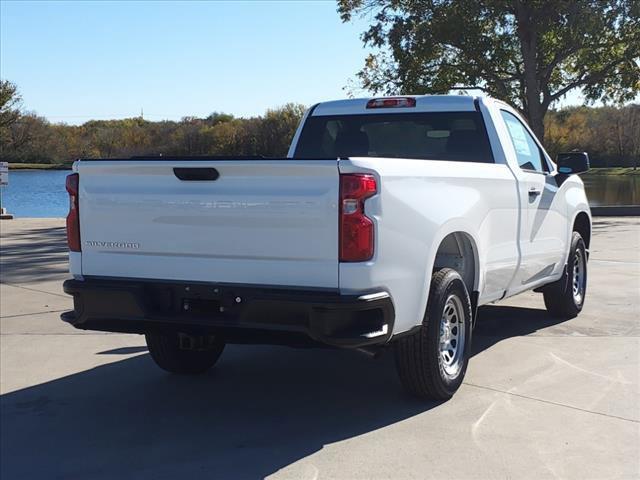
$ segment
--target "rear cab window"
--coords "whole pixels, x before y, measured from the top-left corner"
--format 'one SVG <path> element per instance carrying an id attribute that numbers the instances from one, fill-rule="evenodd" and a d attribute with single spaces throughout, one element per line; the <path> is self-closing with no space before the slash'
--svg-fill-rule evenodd
<path id="1" fill-rule="evenodd" d="M 311 116 L 307 118 L 299 139 L 294 156 L 299 159 L 362 157 L 383 157 L 489 163 L 494 163 L 489 141 L 481 114 L 477 112 L 419 112 L 417 113 L 384 113 L 328 116 Z"/>

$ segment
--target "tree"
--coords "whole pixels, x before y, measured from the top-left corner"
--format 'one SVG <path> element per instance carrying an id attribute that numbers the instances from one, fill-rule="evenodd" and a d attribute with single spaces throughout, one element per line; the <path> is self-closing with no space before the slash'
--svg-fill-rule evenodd
<path id="1" fill-rule="evenodd" d="M 267 110 L 260 126 L 260 134 L 261 142 L 259 145 L 259 153 L 270 156 L 283 157 L 287 154 L 290 144 L 306 108 L 301 105 L 290 103 L 278 109 Z"/>
<path id="2" fill-rule="evenodd" d="M 20 115 L 20 108 L 22 100 L 16 85 L 6 80 L 0 80 L 0 128 L 5 128 L 10 126 L 17 121 Z"/>
<path id="3" fill-rule="evenodd" d="M 5 151 L 9 146 L 11 139 L 11 127 L 17 122 L 20 117 L 21 98 L 16 85 L 6 80 L 0 80 L 0 152 Z"/>
<path id="4" fill-rule="evenodd" d="M 358 75 L 363 87 L 369 90 L 391 94 L 402 92 L 419 94 L 428 93 L 444 93 L 458 86 L 476 86 L 495 97 L 510 102 L 521 110 L 540 139 L 544 137 L 544 117 L 552 103 L 576 88 L 581 90 L 588 102 L 597 100 L 622 102 L 633 99 L 640 90 L 640 1 L 634 0 L 338 0 L 338 10 L 344 22 L 350 21 L 354 15 L 371 18 L 372 24 L 361 36 L 365 45 L 374 48 Z"/>
<path id="5" fill-rule="evenodd" d="M 545 119 L 546 134 L 545 139 L 547 150 L 552 156 L 560 152 L 581 149 L 589 152 L 592 167 L 636 167 L 640 161 L 640 104 L 632 104 L 617 108 L 606 106 L 596 108 L 583 106 L 577 107 L 568 107 L 558 111 L 550 110 Z"/>
<path id="6" fill-rule="evenodd" d="M 212 112 L 206 119 L 207 123 L 214 126 L 219 123 L 229 122 L 233 120 L 235 116 L 220 112 Z"/>

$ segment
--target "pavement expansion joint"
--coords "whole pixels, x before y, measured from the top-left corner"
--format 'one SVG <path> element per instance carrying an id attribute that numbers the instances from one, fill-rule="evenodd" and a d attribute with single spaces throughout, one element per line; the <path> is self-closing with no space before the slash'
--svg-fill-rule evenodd
<path id="1" fill-rule="evenodd" d="M 582 412 L 606 417 L 634 423 L 640 424 L 640 420 L 618 416 L 586 409 L 562 403 L 529 396 L 513 392 L 476 384 L 465 382 L 462 383 L 465 385 L 495 392 L 513 396 L 528 400 L 530 400 L 547 404 L 566 408 Z"/>
<path id="2" fill-rule="evenodd" d="M 22 285 L 5 282 L 0 282 L 0 284 L 2 284 L 13 287 L 32 291 L 45 294 L 57 296 L 68 299 L 70 299 L 69 295 L 61 293 L 55 293 L 47 291 L 37 289 L 29 287 L 26 287 Z"/>

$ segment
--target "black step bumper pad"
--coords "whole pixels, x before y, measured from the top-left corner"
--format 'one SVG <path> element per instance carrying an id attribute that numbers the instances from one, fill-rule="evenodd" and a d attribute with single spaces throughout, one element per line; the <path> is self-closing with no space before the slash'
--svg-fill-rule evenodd
<path id="1" fill-rule="evenodd" d="M 224 284 L 164 282 L 132 279 L 87 278 L 83 280 L 71 279 L 64 282 L 64 291 L 74 297 L 74 310 L 62 314 L 61 319 L 80 329 L 132 333 L 141 333 L 161 329 L 197 333 L 220 333 L 232 343 L 282 343 L 281 338 L 305 338 L 312 342 L 334 346 L 355 348 L 386 343 L 393 333 L 394 311 L 392 299 L 387 292 L 377 291 L 346 295 L 334 290 L 320 289 L 301 289 L 277 287 Z"/>

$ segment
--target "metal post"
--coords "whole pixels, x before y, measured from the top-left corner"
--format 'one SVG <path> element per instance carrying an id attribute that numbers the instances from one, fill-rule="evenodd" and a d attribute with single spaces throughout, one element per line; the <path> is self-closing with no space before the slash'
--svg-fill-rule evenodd
<path id="1" fill-rule="evenodd" d="M 3 206 L 3 187 L 8 184 L 8 162 L 0 162 L 0 219 L 11 219 L 14 217 L 6 212 Z"/>

